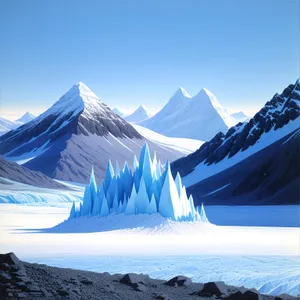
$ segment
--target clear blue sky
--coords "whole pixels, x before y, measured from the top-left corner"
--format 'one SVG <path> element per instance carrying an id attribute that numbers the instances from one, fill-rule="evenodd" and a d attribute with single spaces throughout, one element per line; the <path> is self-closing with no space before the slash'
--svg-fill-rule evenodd
<path id="1" fill-rule="evenodd" d="M 156 109 L 164 104 L 172 95 L 179 86 L 183 86 L 193 95 L 204 87 L 213 92 L 224 106 L 233 111 L 241 110 L 253 112 L 260 108 L 276 91 L 280 91 L 299 77 L 299 0 L 247 0 L 227 1 L 223 0 L 191 1 L 141 1 L 61 1 L 50 0 L 25 1 L 1 0 L 0 5 L 0 114 L 5 115 L 13 114 L 18 115 L 28 110 L 36 113 L 45 110 L 76 82 L 81 81 L 91 88 L 103 101 L 110 105 L 129 109 L 141 104 Z"/>

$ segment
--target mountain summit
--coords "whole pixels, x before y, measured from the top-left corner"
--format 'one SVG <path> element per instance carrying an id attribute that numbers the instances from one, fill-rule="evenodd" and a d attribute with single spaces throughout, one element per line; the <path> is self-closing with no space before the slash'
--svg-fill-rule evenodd
<path id="1" fill-rule="evenodd" d="M 0 137 L 0 153 L 8 160 L 21 162 L 30 169 L 40 171 L 52 178 L 85 183 L 89 176 L 89 170 L 93 164 L 98 180 L 104 178 L 106 165 L 109 159 L 123 163 L 131 157 L 133 152 L 138 154 L 143 144 L 147 141 L 151 151 L 155 151 L 164 159 L 173 160 L 182 156 L 179 151 L 155 144 L 154 142 L 148 141 L 142 136 L 127 122 L 115 113 L 103 102 L 83 83 L 79 81 L 44 113 L 15 130 L 9 132 Z"/>
<path id="2" fill-rule="evenodd" d="M 174 162 L 171 167 L 174 175 L 179 172 L 183 178 L 183 182 L 188 188 L 188 192 L 193 194 L 196 204 L 204 203 L 230 205 L 277 204 L 299 204 L 299 181 L 300 175 L 299 171 L 300 131 L 299 127 L 300 105 L 300 82 L 298 79 L 295 84 L 291 84 L 280 94 L 276 93 L 270 101 L 247 122 L 239 123 L 231 128 L 225 133 L 219 132 L 209 141 L 205 143 L 195 152 Z"/>
<path id="3" fill-rule="evenodd" d="M 30 113 L 31 112 L 26 112 L 24 115 L 15 121 L 16 122 L 26 123 L 34 119 L 36 116 Z"/>
<path id="4" fill-rule="evenodd" d="M 181 87 L 174 93 L 174 94 L 165 106 L 155 115 L 149 119 L 140 123 L 140 125 L 167 136 L 197 139 L 207 141 L 220 131 L 225 133 L 228 129 L 230 127 L 237 123 L 237 121 L 231 117 L 224 107 L 222 107 L 215 96 L 211 92 L 204 88 L 199 93 L 192 98 L 187 91 Z"/>
<path id="5" fill-rule="evenodd" d="M 144 105 L 140 105 L 133 113 L 124 118 L 126 121 L 136 123 L 143 121 L 150 118 L 152 115 L 151 111 L 145 106 Z"/>

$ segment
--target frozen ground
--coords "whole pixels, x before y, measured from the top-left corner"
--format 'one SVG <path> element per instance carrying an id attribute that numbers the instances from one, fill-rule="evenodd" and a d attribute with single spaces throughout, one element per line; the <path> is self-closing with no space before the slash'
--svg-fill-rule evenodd
<path id="1" fill-rule="evenodd" d="M 157 225 L 156 229 L 140 228 L 128 230 L 120 229 L 108 232 L 96 232 L 97 224 L 100 228 L 101 222 L 108 224 L 112 221 L 108 218 L 102 221 L 94 217 L 87 219 L 86 228 L 95 228 L 88 233 L 79 233 L 86 232 L 75 223 L 71 225 L 76 233 L 64 233 L 69 225 L 61 225 L 56 233 L 43 232 L 31 233 L 27 229 L 49 228 L 61 222 L 69 215 L 69 207 L 59 208 L 55 207 L 12 205 L 0 204 L 0 253 L 14 251 L 22 259 L 33 262 L 46 263 L 51 265 L 98 271 L 108 271 L 112 273 L 140 272 L 147 273 L 156 278 L 169 278 L 174 275 L 183 274 L 191 277 L 196 281 L 211 281 L 222 280 L 229 284 L 242 285 L 249 287 L 254 287 L 265 293 L 279 294 L 285 292 L 295 295 L 300 292 L 300 274 L 299 267 L 300 261 L 299 228 L 255 227 L 222 227 L 211 225 L 198 225 L 194 226 L 189 223 L 177 225 L 173 223 Z M 157 217 L 155 222 L 161 222 Z"/>

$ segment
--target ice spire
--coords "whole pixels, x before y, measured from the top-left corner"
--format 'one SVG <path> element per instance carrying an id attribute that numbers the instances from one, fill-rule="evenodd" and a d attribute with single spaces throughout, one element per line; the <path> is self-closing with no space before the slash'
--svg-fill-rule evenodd
<path id="1" fill-rule="evenodd" d="M 74 201 L 70 212 L 69 220 L 70 219 L 75 218 L 76 217 L 75 210 L 75 203 Z"/>
<path id="2" fill-rule="evenodd" d="M 84 191 L 83 202 L 77 211 L 74 203 L 70 212 L 70 219 L 83 216 L 98 215 L 104 217 L 112 213 L 118 214 L 123 213 L 131 215 L 134 214 L 152 214 L 159 213 L 164 217 L 169 218 L 175 221 L 197 221 L 208 222 L 203 205 L 196 208 L 191 194 L 188 199 L 185 187 L 182 184 L 181 175 L 177 173 L 175 181 L 172 175 L 170 163 L 166 161 L 165 170 L 161 176 L 161 166 L 160 162 L 157 163 L 156 153 L 152 162 L 149 149 L 147 143 L 142 147 L 140 159 L 138 164 L 136 157 L 134 160 L 135 169 L 133 175 L 126 162 L 122 170 L 116 164 L 116 171 L 115 173 L 110 161 L 108 162 L 105 179 L 102 184 L 97 188 L 94 171 L 92 167 L 90 180 Z"/>
<path id="3" fill-rule="evenodd" d="M 178 195 L 176 186 L 172 176 L 170 168 L 170 164 L 168 162 L 166 169 L 165 174 L 166 172 L 164 183 L 162 187 L 161 196 L 160 195 L 159 210 L 160 214 L 165 217 L 170 218 L 177 220 L 178 216 L 179 197 Z"/>
<path id="4" fill-rule="evenodd" d="M 105 196 L 110 185 L 111 181 L 114 176 L 114 172 L 112 164 L 110 160 L 109 159 L 106 171 L 106 176 L 104 181 L 103 184 L 103 185 L 104 190 Z"/>
<path id="5" fill-rule="evenodd" d="M 157 213 L 157 208 L 156 201 L 154 197 L 154 195 L 152 195 L 150 203 L 149 201 L 146 207 L 146 213 L 148 214 L 152 214 Z"/>
<path id="6" fill-rule="evenodd" d="M 110 213 L 108 204 L 107 199 L 105 196 L 106 195 L 104 195 L 101 208 L 100 215 L 101 216 L 108 216 Z"/>
<path id="7" fill-rule="evenodd" d="M 125 214 L 126 214 L 130 215 L 135 214 L 136 210 L 136 203 L 135 198 L 136 200 L 137 195 L 135 187 L 133 187 L 131 195 L 129 199 L 128 200 L 127 205 L 125 210 Z"/>
<path id="8" fill-rule="evenodd" d="M 137 161 L 136 155 L 134 155 L 133 166 L 134 166 L 134 170 L 136 170 L 139 166 L 138 159 Z"/>
<path id="9" fill-rule="evenodd" d="M 95 180 L 94 169 L 92 165 L 92 168 L 90 178 L 90 185 L 92 189 L 92 186 L 95 191 L 97 190 L 96 178 Z"/>
<path id="10" fill-rule="evenodd" d="M 206 214 L 204 207 L 202 202 L 201 206 L 201 210 L 200 213 L 201 221 L 208 223 L 210 222 L 208 220 Z"/>
<path id="11" fill-rule="evenodd" d="M 116 177 L 120 177 L 120 169 L 118 161 L 116 161 L 116 174 L 115 172 Z"/>
<path id="12" fill-rule="evenodd" d="M 95 199 L 93 208 L 92 215 L 96 215 L 100 214 L 102 205 L 102 202 L 104 197 L 104 193 L 103 186 L 99 186 L 101 187 L 98 189 L 96 200 Z"/>
<path id="13" fill-rule="evenodd" d="M 180 174 L 179 175 L 178 171 L 175 179 L 175 182 L 178 194 L 180 196 L 182 186 L 182 182 Z"/>

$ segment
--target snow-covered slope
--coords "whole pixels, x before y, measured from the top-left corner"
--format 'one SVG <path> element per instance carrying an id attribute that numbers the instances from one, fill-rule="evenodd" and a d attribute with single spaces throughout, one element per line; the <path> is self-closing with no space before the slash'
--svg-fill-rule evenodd
<path id="1" fill-rule="evenodd" d="M 192 97 L 183 88 L 179 88 L 166 105 L 155 115 L 147 120 L 141 122 L 138 124 L 157 132 L 167 136 L 174 137 L 197 139 L 206 141 L 212 138 L 217 133 L 221 131 L 225 133 L 228 129 L 230 127 L 238 122 L 228 113 L 226 109 L 222 107 L 215 96 L 206 89 L 203 88 L 198 94 Z"/>
<path id="2" fill-rule="evenodd" d="M 242 111 L 238 112 L 236 112 L 231 114 L 231 116 L 239 122 L 246 122 L 246 121 L 248 122 L 251 118 L 251 117 L 247 115 Z"/>
<path id="3" fill-rule="evenodd" d="M 194 139 L 180 138 L 174 138 L 168 137 L 153 131 L 149 129 L 136 124 L 132 124 L 133 127 L 143 136 L 147 139 L 147 140 L 152 141 L 163 146 L 167 146 L 171 148 L 175 149 L 187 155 L 197 150 L 204 142 L 199 140 Z"/>
<path id="4" fill-rule="evenodd" d="M 133 113 L 125 117 L 124 119 L 129 122 L 138 123 L 150 118 L 153 114 L 152 113 L 146 106 L 142 105 L 140 105 Z"/>
<path id="5" fill-rule="evenodd" d="M 179 172 L 183 177 L 184 184 L 189 187 L 188 191 L 193 193 L 194 197 L 198 202 L 207 199 L 215 199 L 210 202 L 234 204 L 235 200 L 240 204 L 245 201 L 249 204 L 254 203 L 293 203 L 298 200 L 297 187 L 297 181 L 300 177 L 299 170 L 299 145 L 300 83 L 298 79 L 296 84 L 289 85 L 281 95 L 277 94 L 247 123 L 240 123 L 230 128 L 226 134 L 220 133 L 200 147 L 200 149 L 186 157 L 178 160 L 172 164 L 173 173 Z M 285 197 L 283 193 L 289 193 L 289 198 Z"/>
<path id="6" fill-rule="evenodd" d="M 113 112 L 121 117 L 123 117 L 125 114 L 118 109 L 117 108 L 113 108 L 112 110 Z"/>
<path id="7" fill-rule="evenodd" d="M 67 187 L 57 182 L 40 172 L 34 171 L 17 164 L 17 163 L 7 161 L 0 155 L 0 178 L 5 178 L 17 182 L 33 186 L 48 188 L 61 189 L 68 189 Z M 9 183 L 3 181 L 3 184 L 9 185 Z"/>
<path id="8" fill-rule="evenodd" d="M 35 118 L 37 117 L 29 112 L 26 112 L 23 116 L 16 120 L 16 122 L 26 123 L 34 119 Z"/>
<path id="9" fill-rule="evenodd" d="M 27 167 L 31 169 L 41 171 L 49 177 L 69 181 L 84 182 L 88 180 L 90 167 L 94 165 L 96 177 L 100 179 L 104 179 L 105 168 L 109 158 L 113 161 L 118 160 L 121 164 L 130 159 L 133 153 L 138 153 L 146 140 L 128 123 L 110 110 L 108 106 L 104 103 L 83 83 L 77 83 L 51 107 L 45 112 L 33 120 L 14 130 L 0 137 L 0 152 L 7 160 L 20 161 Z M 170 147 L 160 145 L 150 141 L 148 143 L 153 155 L 153 151 L 158 152 L 163 161 L 169 160 L 171 161 L 182 156 L 181 152 Z"/>

